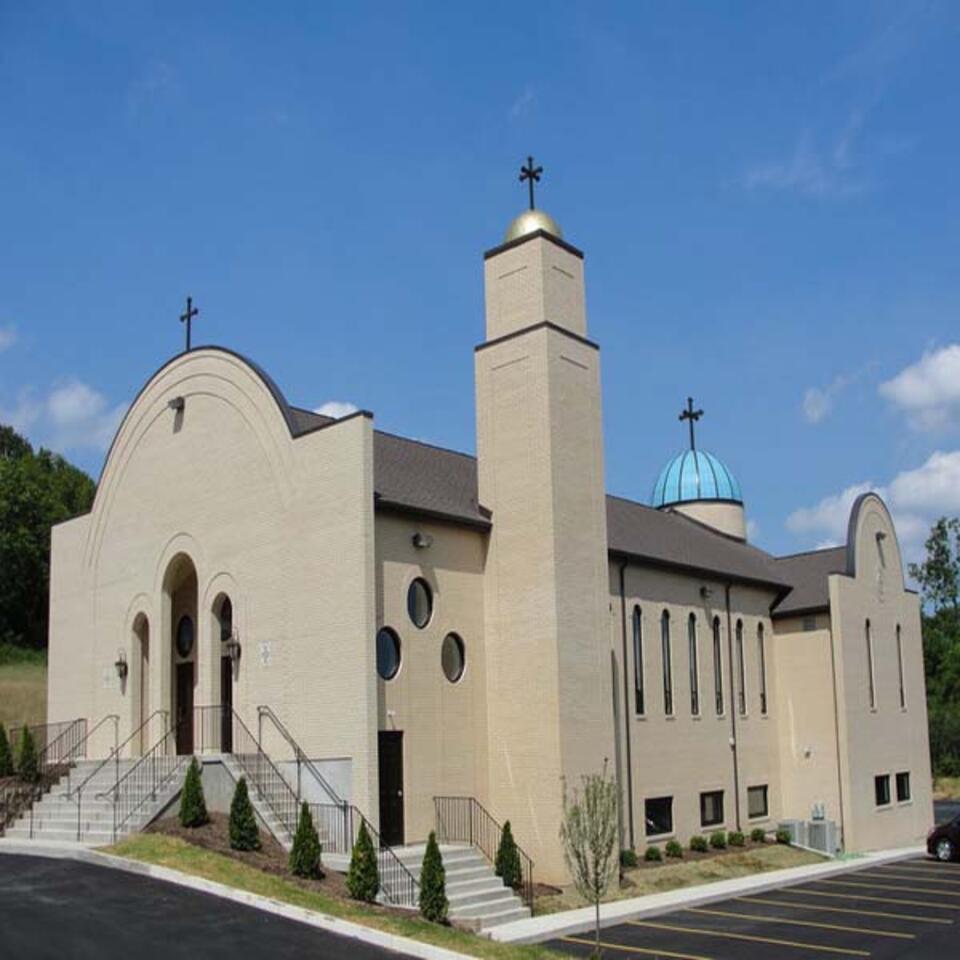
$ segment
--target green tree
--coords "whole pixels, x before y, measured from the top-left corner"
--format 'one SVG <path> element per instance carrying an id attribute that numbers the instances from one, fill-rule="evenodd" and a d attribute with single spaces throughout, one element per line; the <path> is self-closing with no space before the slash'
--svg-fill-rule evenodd
<path id="1" fill-rule="evenodd" d="M 510 821 L 504 823 L 495 862 L 495 874 L 500 877 L 505 885 L 513 889 L 519 888 L 522 878 L 521 863 L 518 849 L 513 837 Z"/>
<path id="2" fill-rule="evenodd" d="M 420 880 L 419 906 L 422 916 L 431 922 L 442 923 L 447 919 L 449 904 L 445 890 L 445 870 L 435 832 L 431 831 L 428 840 L 421 869 Z"/>
<path id="3" fill-rule="evenodd" d="M 11 748 L 4 725 L 0 722 L 0 777 L 10 777 L 14 772 L 14 768 L 13 757 Z"/>
<path id="4" fill-rule="evenodd" d="M 243 851 L 259 850 L 261 846 L 259 830 L 253 808 L 249 798 L 247 783 L 245 777 L 241 776 L 236 786 L 231 803 L 229 822 L 229 835 L 231 848 Z"/>
<path id="5" fill-rule="evenodd" d="M 18 756 L 18 775 L 24 781 L 30 783 L 36 783 L 40 777 L 39 761 L 33 736 L 28 726 L 22 727 Z"/>
<path id="6" fill-rule="evenodd" d="M 377 856 L 365 820 L 361 819 L 356 842 L 353 847 L 346 883 L 350 896 L 358 900 L 370 903 L 375 901 L 380 886 Z"/>
<path id="7" fill-rule="evenodd" d="M 191 760 L 185 779 L 181 795 L 181 801 L 179 811 L 179 819 L 182 826 L 189 828 L 194 828 L 204 825 L 210 821 L 206 807 L 199 765 L 195 756 Z"/>
<path id="8" fill-rule="evenodd" d="M 321 846 L 307 802 L 303 802 L 301 808 L 296 832 L 289 858 L 289 867 L 292 873 L 298 876 L 308 878 L 319 878 L 323 876 L 321 868 Z"/>

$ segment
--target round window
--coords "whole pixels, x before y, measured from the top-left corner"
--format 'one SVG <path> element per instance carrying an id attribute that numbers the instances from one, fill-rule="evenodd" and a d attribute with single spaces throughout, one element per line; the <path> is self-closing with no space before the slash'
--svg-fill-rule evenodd
<path id="1" fill-rule="evenodd" d="M 193 648 L 194 642 L 194 627 L 193 622 L 190 616 L 185 615 L 180 618 L 177 626 L 176 635 L 176 648 L 178 653 L 181 658 L 185 658 L 189 656 Z"/>
<path id="2" fill-rule="evenodd" d="M 433 600 L 431 588 L 423 578 L 417 578 L 410 585 L 407 600 L 409 616 L 414 625 L 422 629 L 429 623 L 433 610 Z"/>
<path id="3" fill-rule="evenodd" d="M 390 680 L 395 677 L 400 667 L 401 659 L 400 639 L 392 629 L 385 627 L 379 630 L 376 637 L 377 669 L 379 676 L 385 680 Z"/>
<path id="4" fill-rule="evenodd" d="M 457 634 L 451 633 L 444 638 L 441 653 L 441 661 L 443 672 L 450 683 L 457 683 L 463 675 L 465 667 L 465 653 L 463 641 Z"/>

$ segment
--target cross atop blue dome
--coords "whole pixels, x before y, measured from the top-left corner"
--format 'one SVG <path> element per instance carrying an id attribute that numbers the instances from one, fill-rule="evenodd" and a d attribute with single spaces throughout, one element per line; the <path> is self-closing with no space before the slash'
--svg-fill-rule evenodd
<path id="1" fill-rule="evenodd" d="M 691 501 L 713 500 L 742 503 L 743 499 L 740 486 L 735 477 L 717 457 L 707 451 L 691 449 L 683 452 L 671 459 L 662 471 L 654 487 L 651 505 L 658 508 Z"/>

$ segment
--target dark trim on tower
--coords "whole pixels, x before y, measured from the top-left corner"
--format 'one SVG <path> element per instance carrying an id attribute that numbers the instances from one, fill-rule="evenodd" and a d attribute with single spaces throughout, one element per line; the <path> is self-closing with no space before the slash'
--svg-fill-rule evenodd
<path id="1" fill-rule="evenodd" d="M 540 329 L 548 329 L 566 336 L 595 350 L 599 350 L 598 344 L 550 321 L 542 321 L 486 342 L 475 347 L 475 353 L 510 340 Z"/>
<path id="2" fill-rule="evenodd" d="M 547 240 L 582 260 L 584 259 L 584 254 L 581 250 L 543 229 L 538 230 L 506 242 L 488 250 L 484 254 L 484 261 L 516 247 L 530 240 L 540 238 Z"/>

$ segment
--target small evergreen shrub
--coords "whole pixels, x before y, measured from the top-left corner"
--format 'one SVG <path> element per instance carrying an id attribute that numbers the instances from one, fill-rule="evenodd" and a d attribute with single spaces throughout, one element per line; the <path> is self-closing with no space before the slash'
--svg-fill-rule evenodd
<path id="1" fill-rule="evenodd" d="M 779 844 L 790 845 L 791 841 L 791 836 L 788 830 L 784 829 L 777 829 L 775 836 L 776 842 Z"/>
<path id="2" fill-rule="evenodd" d="M 289 869 L 294 875 L 305 878 L 322 878 L 323 874 L 321 868 L 321 847 L 318 835 L 307 803 L 303 801 L 298 821 L 297 828 L 289 858 Z"/>
<path id="3" fill-rule="evenodd" d="M 420 877 L 420 886 L 419 905 L 422 916 L 431 922 L 442 923 L 446 921 L 449 906 L 445 890 L 445 871 L 435 832 L 431 831 L 424 856 Z"/>
<path id="4" fill-rule="evenodd" d="M 758 827 L 751 830 L 750 838 L 753 843 L 766 843 L 766 833 L 764 829 Z"/>
<path id="5" fill-rule="evenodd" d="M 665 853 L 668 858 L 677 859 L 683 859 L 683 846 L 676 840 L 669 840 L 665 845 Z"/>
<path id="6" fill-rule="evenodd" d="M 620 864 L 622 868 L 627 869 L 638 867 L 638 858 L 636 853 L 633 849 L 627 848 L 620 851 Z"/>
<path id="7" fill-rule="evenodd" d="M 522 881 L 522 871 L 519 851 L 513 838 L 510 821 L 506 821 L 503 827 L 501 838 L 495 861 L 495 874 L 501 878 L 504 884 L 512 889 L 517 889 Z"/>
<path id="8" fill-rule="evenodd" d="M 0 722 L 0 777 L 8 777 L 13 775 L 14 771 L 13 755 L 4 725 Z"/>
<path id="9" fill-rule="evenodd" d="M 745 847 L 745 837 L 743 833 L 739 831 L 731 831 L 728 835 L 728 842 L 731 847 Z"/>
<path id="10" fill-rule="evenodd" d="M 353 847 L 350 864 L 346 880 L 346 885 L 351 898 L 370 903 L 374 903 L 380 886 L 377 856 L 365 821 L 361 819 L 356 841 Z"/>
<path id="11" fill-rule="evenodd" d="M 230 847 L 234 849 L 244 851 L 258 850 L 261 846 L 259 830 L 253 808 L 249 798 L 249 794 L 245 777 L 241 777 L 236 786 L 230 807 L 229 830 Z"/>
<path id="12" fill-rule="evenodd" d="M 657 846 L 648 846 L 644 854 L 644 860 L 647 862 L 661 862 L 663 858 L 661 851 Z"/>
<path id="13" fill-rule="evenodd" d="M 183 786 L 179 811 L 179 819 L 182 826 L 189 828 L 201 827 L 209 822 L 209 818 L 206 807 L 199 765 L 195 756 L 191 760 Z"/>
<path id="14" fill-rule="evenodd" d="M 39 763 L 34 738 L 29 728 L 25 725 L 22 730 L 19 748 L 18 767 L 17 771 L 20 779 L 28 783 L 36 783 L 40 777 Z"/>
<path id="15" fill-rule="evenodd" d="M 703 853 L 708 852 L 708 843 L 706 838 L 701 835 L 693 835 L 689 842 L 689 848 L 692 852 Z"/>
<path id="16" fill-rule="evenodd" d="M 723 830 L 713 832 L 710 837 L 709 842 L 711 848 L 718 850 L 726 849 L 727 845 L 727 835 Z"/>

